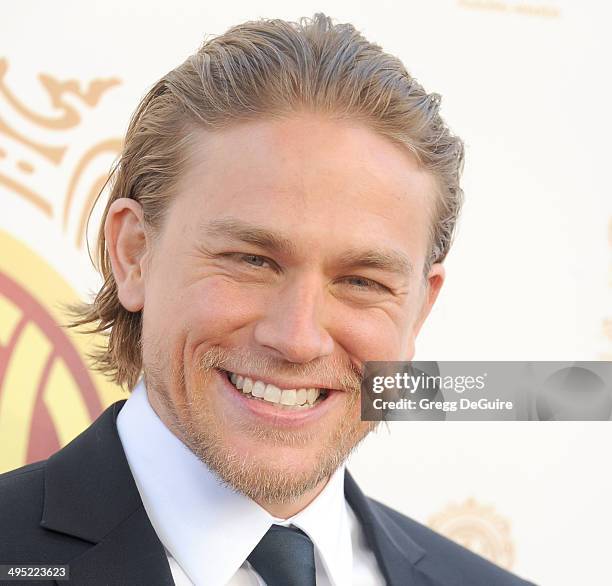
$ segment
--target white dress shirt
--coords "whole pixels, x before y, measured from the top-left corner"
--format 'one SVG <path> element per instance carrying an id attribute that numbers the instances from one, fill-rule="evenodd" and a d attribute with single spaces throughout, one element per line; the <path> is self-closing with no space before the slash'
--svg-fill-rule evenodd
<path id="1" fill-rule="evenodd" d="M 150 405 L 142 379 L 118 414 L 117 429 L 133 476 L 151 524 L 165 548 L 173 578 L 177 586 L 265 586 L 264 582 L 246 559 L 273 523 L 296 526 L 307 534 L 314 543 L 317 586 L 376 586 L 386 584 L 373 553 L 369 548 L 359 522 L 344 497 L 344 465 L 336 471 L 320 494 L 304 509 L 287 520 L 275 518 L 251 499 L 223 485 L 218 479 L 161 421 Z"/>

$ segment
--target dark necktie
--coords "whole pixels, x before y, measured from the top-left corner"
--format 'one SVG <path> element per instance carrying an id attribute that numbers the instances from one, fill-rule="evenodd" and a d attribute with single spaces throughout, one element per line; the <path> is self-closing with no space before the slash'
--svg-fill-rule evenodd
<path id="1" fill-rule="evenodd" d="M 314 547 L 312 542 L 306 534 L 297 528 L 272 525 L 247 559 L 264 580 L 268 586 L 316 586 L 315 574 Z"/>

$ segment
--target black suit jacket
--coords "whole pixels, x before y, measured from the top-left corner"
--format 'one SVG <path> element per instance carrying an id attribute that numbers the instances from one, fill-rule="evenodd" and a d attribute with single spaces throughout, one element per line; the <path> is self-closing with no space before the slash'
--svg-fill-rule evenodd
<path id="1" fill-rule="evenodd" d="M 27 563 L 70 564 L 70 582 L 61 581 L 56 584 L 148 586 L 174 585 L 163 546 L 149 521 L 132 476 L 117 432 L 116 418 L 125 400 L 112 405 L 84 432 L 48 459 L 0 475 L 0 563 Z M 388 583 L 393 586 L 528 586 L 526 582 L 488 562 L 427 528 L 363 494 L 348 472 L 345 479 L 345 496 L 361 523 L 370 546 Z M 31 584 L 56 583 L 36 581 Z"/>

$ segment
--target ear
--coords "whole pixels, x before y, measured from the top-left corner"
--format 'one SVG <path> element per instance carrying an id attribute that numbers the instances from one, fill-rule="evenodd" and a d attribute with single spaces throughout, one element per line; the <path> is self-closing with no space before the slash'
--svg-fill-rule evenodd
<path id="1" fill-rule="evenodd" d="M 110 205 L 105 222 L 104 231 L 106 246 L 110 258 L 113 274 L 117 285 L 119 301 L 125 309 L 132 312 L 137 312 L 144 307 L 145 290 L 144 283 L 144 260 L 147 249 L 147 241 L 144 226 L 144 218 L 141 205 L 133 199 L 125 198 L 119 198 Z"/>
<path id="2" fill-rule="evenodd" d="M 423 291 L 422 305 L 415 321 L 413 333 L 413 340 L 417 336 L 422 326 L 429 314 L 437 298 L 445 279 L 445 271 L 444 266 L 440 263 L 434 263 L 431 267 L 426 280 Z"/>

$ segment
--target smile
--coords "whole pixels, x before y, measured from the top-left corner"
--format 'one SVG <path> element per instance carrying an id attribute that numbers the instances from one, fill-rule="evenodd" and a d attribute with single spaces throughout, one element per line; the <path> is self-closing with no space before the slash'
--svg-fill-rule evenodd
<path id="1" fill-rule="evenodd" d="M 226 371 L 225 373 L 228 379 L 236 389 L 240 390 L 248 398 L 275 404 L 290 409 L 310 409 L 327 398 L 328 394 L 328 390 L 315 388 L 281 389 L 275 385 Z"/>

